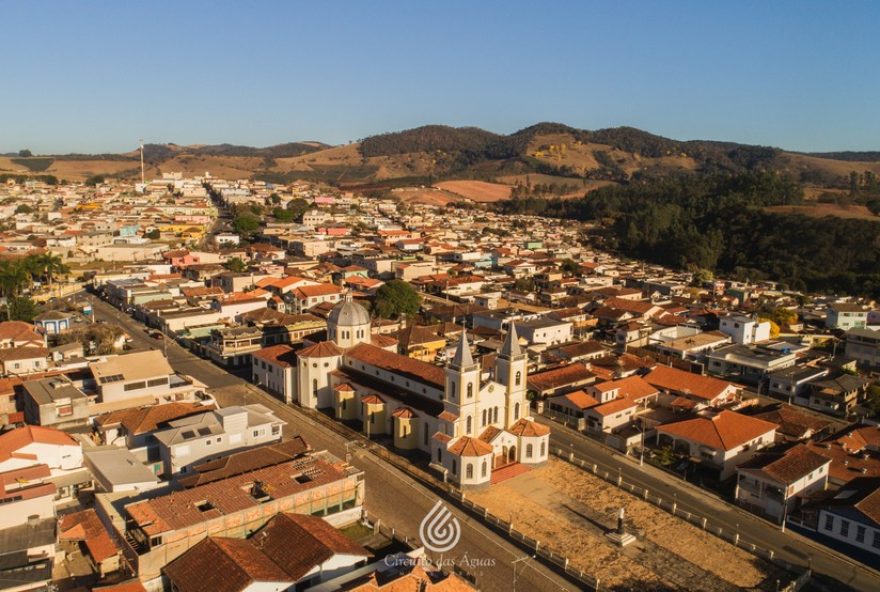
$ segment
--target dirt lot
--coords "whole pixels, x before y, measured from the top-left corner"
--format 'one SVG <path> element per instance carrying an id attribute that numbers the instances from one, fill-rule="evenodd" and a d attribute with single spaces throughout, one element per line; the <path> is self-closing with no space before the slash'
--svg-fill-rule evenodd
<path id="1" fill-rule="evenodd" d="M 447 181 L 436 184 L 436 187 L 472 200 L 478 202 L 491 202 L 509 199 L 512 189 L 510 186 L 499 184 L 480 181 L 462 180 L 458 181 Z"/>
<path id="2" fill-rule="evenodd" d="M 468 496 L 473 501 L 487 508 L 502 519 L 512 521 L 516 529 L 569 557 L 573 566 L 600 579 L 603 585 L 647 590 L 662 585 L 691 590 L 724 590 L 764 588 L 772 580 L 773 567 L 741 549 L 736 548 L 575 467 L 552 458 L 548 465 Z M 625 508 L 627 527 L 638 535 L 638 541 L 622 550 L 609 541 L 603 534 L 616 524 L 616 514 L 620 507 Z"/>

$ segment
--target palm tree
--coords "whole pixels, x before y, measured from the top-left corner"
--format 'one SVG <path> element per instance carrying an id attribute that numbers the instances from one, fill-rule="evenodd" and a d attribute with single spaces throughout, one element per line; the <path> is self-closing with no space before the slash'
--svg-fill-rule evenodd
<path id="1" fill-rule="evenodd" d="M 5 260 L 0 260 L 0 292 L 5 297 L 17 296 L 28 283 L 30 276 L 20 261 L 7 259 Z"/>
<path id="2" fill-rule="evenodd" d="M 68 266 L 64 263 L 62 258 L 58 255 L 48 252 L 39 256 L 40 266 L 41 267 L 49 285 L 53 284 L 53 278 L 57 275 L 66 275 L 70 271 Z"/>

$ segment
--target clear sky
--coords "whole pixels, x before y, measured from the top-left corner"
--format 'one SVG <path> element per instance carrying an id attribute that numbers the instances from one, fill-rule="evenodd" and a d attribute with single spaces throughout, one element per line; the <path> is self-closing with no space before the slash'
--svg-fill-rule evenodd
<path id="1" fill-rule="evenodd" d="M 678 139 L 716 139 L 777 146 L 797 150 L 880 150 L 880 35 L 880 1 L 657 1 L 448 0 L 274 1 L 87 1 L 0 0 L 4 55 L 0 76 L 0 153 L 28 147 L 37 153 L 126 151 L 134 148 L 142 136 L 147 142 L 268 144 L 311 139 L 337 143 L 425 124 L 474 125 L 506 134 L 539 121 L 556 121 L 587 129 L 629 125 Z"/>

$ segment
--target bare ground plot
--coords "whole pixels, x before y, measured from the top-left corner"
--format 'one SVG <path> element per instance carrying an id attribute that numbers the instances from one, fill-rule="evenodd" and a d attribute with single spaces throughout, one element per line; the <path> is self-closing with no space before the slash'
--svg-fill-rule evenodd
<path id="1" fill-rule="evenodd" d="M 481 181 L 465 180 L 447 181 L 435 184 L 439 188 L 472 200 L 478 202 L 494 202 L 509 199 L 512 188 L 506 185 Z"/>
<path id="2" fill-rule="evenodd" d="M 487 508 L 494 515 L 513 522 L 514 528 L 569 557 L 572 566 L 600 579 L 604 587 L 624 587 L 629 590 L 650 589 L 663 585 L 681 589 L 714 591 L 744 589 L 774 589 L 779 572 L 770 564 L 658 509 L 646 502 L 562 461 L 552 458 L 548 465 L 482 491 L 469 494 L 469 499 Z M 638 542 L 621 550 L 610 542 L 603 534 L 615 524 L 616 513 L 622 506 L 625 510 L 628 529 L 638 534 Z"/>
<path id="3" fill-rule="evenodd" d="M 427 187 L 425 188 L 404 188 L 394 191 L 394 195 L 400 198 L 403 202 L 424 204 L 438 206 L 444 206 L 461 200 L 460 196 L 440 189 Z"/>

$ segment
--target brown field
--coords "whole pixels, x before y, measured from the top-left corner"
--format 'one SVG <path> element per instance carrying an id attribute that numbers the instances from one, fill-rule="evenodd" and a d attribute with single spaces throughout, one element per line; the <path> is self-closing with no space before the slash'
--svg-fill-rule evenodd
<path id="1" fill-rule="evenodd" d="M 44 173 L 54 175 L 58 178 L 70 181 L 81 181 L 93 175 L 114 175 L 126 171 L 139 169 L 139 161 L 87 160 L 62 160 L 56 159 Z"/>
<path id="2" fill-rule="evenodd" d="M 31 172 L 28 168 L 22 165 L 12 162 L 9 157 L 0 157 L 0 173 L 5 173 L 26 174 Z"/>
<path id="3" fill-rule="evenodd" d="M 481 491 L 468 494 L 469 499 L 489 509 L 492 514 L 512 523 L 517 530 L 567 556 L 575 567 L 601 580 L 605 589 L 616 586 L 646 590 L 665 585 L 678 589 L 711 590 L 766 587 L 776 573 L 771 565 L 646 502 L 554 457 L 547 465 Z M 638 541 L 622 551 L 607 540 L 603 533 L 615 524 L 616 511 L 625 508 L 628 528 L 638 533 Z"/>
<path id="4" fill-rule="evenodd" d="M 803 186 L 804 198 L 807 201 L 814 201 L 823 194 L 828 193 L 839 195 L 847 195 L 849 190 L 812 186 Z"/>
<path id="5" fill-rule="evenodd" d="M 851 171 L 856 171 L 860 172 L 871 171 L 876 174 L 880 174 L 880 162 L 867 162 L 835 160 L 827 159 L 800 154 L 790 153 L 783 153 L 779 158 L 790 168 L 796 170 L 802 170 L 809 169 L 821 171 L 841 177 L 848 177 Z"/>
<path id="6" fill-rule="evenodd" d="M 461 200 L 460 196 L 449 192 L 434 188 L 402 188 L 393 191 L 393 195 L 405 202 L 412 203 L 417 203 L 438 206 L 443 206 Z"/>
<path id="7" fill-rule="evenodd" d="M 870 220 L 880 222 L 880 216 L 873 215 L 870 210 L 864 206 L 860 205 L 856 205 L 844 206 L 835 204 L 818 203 L 810 205 L 786 205 L 765 207 L 765 210 L 772 212 L 783 213 L 789 213 L 803 214 L 812 217 L 820 218 L 828 216 L 843 218 Z"/>
<path id="8" fill-rule="evenodd" d="M 465 180 L 458 181 L 447 181 L 435 184 L 439 188 L 477 202 L 494 202 L 509 199 L 512 189 L 509 185 L 505 185 L 481 181 Z"/>

